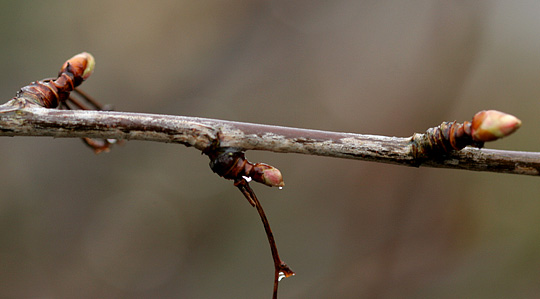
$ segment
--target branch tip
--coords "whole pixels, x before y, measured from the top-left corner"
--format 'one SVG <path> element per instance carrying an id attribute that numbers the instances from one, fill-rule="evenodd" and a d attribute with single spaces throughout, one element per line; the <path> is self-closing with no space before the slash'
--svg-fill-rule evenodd
<path id="1" fill-rule="evenodd" d="M 495 110 L 485 110 L 477 113 L 473 118 L 471 129 L 471 133 L 473 140 L 481 142 L 493 141 L 507 136 L 513 133 L 521 127 L 522 122 L 514 116 L 506 113 Z"/>
<path id="2" fill-rule="evenodd" d="M 521 125 L 521 121 L 516 117 L 506 113 L 494 110 L 485 110 L 477 113 L 473 118 L 472 123 L 467 121 L 463 123 L 451 122 L 444 122 L 440 125 L 429 129 L 423 134 L 414 134 L 411 139 L 412 145 L 412 154 L 415 158 L 420 160 L 419 165 L 422 160 L 432 157 L 442 157 L 452 152 L 461 150 L 467 146 L 482 148 L 485 142 L 492 141 L 508 136 L 517 130 Z"/>

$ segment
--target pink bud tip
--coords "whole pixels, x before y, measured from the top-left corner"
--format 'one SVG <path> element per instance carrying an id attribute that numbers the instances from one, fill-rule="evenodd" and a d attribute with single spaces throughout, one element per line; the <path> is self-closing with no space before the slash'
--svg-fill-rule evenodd
<path id="1" fill-rule="evenodd" d="M 262 172 L 262 183 L 263 183 L 268 186 L 275 187 L 283 187 L 284 183 L 282 175 L 280 171 L 276 168 L 272 166 L 264 164 L 264 168 Z M 262 166 L 262 163 L 259 163 L 259 166 Z"/>
<path id="2" fill-rule="evenodd" d="M 512 115 L 494 110 L 485 110 L 477 113 L 473 118 L 471 130 L 473 140 L 482 142 L 491 141 L 510 135 L 518 129 L 521 125 L 521 120 Z"/>

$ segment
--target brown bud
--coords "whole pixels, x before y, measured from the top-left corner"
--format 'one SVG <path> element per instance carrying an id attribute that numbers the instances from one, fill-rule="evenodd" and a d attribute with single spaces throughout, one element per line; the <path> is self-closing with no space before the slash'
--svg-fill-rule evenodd
<path id="1" fill-rule="evenodd" d="M 62 70 L 66 69 L 69 63 L 70 67 L 75 69 L 73 71 L 80 75 L 83 80 L 86 80 L 93 72 L 95 65 L 95 59 L 91 54 L 86 52 L 81 53 L 76 55 L 71 58 L 63 64 Z"/>
<path id="2" fill-rule="evenodd" d="M 518 129 L 521 125 L 521 121 L 517 118 L 515 116 L 494 110 L 485 110 L 477 113 L 473 118 L 471 129 L 472 137 L 474 141 L 482 142 L 491 141 L 510 135 Z"/>

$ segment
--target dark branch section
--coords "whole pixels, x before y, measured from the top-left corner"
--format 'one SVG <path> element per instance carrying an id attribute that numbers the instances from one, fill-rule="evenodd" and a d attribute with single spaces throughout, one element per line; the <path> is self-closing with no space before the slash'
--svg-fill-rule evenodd
<path id="1" fill-rule="evenodd" d="M 380 162 L 408 166 L 424 166 L 540 176 L 540 153 L 479 149 L 467 147 L 459 151 L 451 151 L 446 154 L 419 158 L 412 137 L 404 138 L 323 131 L 257 124 L 192 117 L 124 112 L 67 110 L 48 109 L 27 103 L 20 99 L 15 99 L 0 107 L 0 136 L 37 136 L 105 138 L 123 140 L 139 140 L 174 143 L 192 146 L 202 151 L 211 146 L 220 135 L 220 146 L 235 148 L 242 151 L 251 150 L 262 150 L 283 153 L 295 153 Z"/>

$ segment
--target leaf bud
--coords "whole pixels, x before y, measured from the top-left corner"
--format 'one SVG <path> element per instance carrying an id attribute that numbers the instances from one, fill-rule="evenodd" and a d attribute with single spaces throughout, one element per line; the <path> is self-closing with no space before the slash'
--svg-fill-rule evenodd
<path id="1" fill-rule="evenodd" d="M 276 168 L 267 164 L 261 163 L 257 163 L 256 166 L 259 170 L 261 173 L 261 181 L 259 181 L 259 182 L 271 187 L 283 187 L 284 183 L 282 175 L 280 171 Z"/>
<path id="2" fill-rule="evenodd" d="M 516 131 L 521 125 L 521 120 L 512 115 L 495 110 L 485 110 L 477 113 L 473 118 L 471 129 L 471 134 L 474 141 L 483 142 L 492 141 L 509 135 Z"/>

